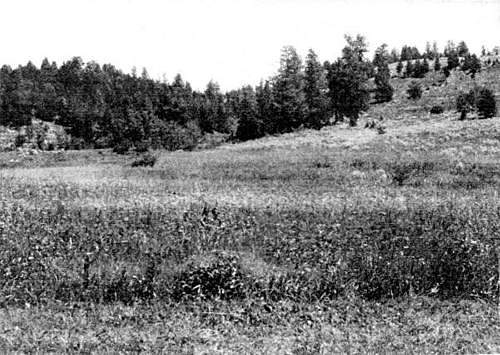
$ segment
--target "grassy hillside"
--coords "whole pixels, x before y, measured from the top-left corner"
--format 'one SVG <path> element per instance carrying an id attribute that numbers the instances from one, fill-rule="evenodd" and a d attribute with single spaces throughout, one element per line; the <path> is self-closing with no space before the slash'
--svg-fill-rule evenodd
<path id="1" fill-rule="evenodd" d="M 0 196 L 1 205 L 0 296 L 0 349 L 7 351 L 169 351 L 173 353 L 338 353 L 368 351 L 470 353 L 500 351 L 500 325 L 496 304 L 498 293 L 498 260 L 496 251 L 500 238 L 500 202 L 497 191 L 500 185 L 500 120 L 457 121 L 454 111 L 430 116 L 426 107 L 455 93 L 460 79 L 452 77 L 444 88 L 430 85 L 420 102 L 409 102 L 404 96 L 406 80 L 396 80 L 397 93 L 394 102 L 372 107 L 364 119 L 384 115 L 385 135 L 360 127 L 335 126 L 316 131 L 303 131 L 195 152 L 156 152 L 160 161 L 152 168 L 131 168 L 133 156 L 119 157 L 107 151 L 47 152 L 25 157 L 2 152 Z M 484 72 L 478 80 L 492 80 L 497 71 Z"/>

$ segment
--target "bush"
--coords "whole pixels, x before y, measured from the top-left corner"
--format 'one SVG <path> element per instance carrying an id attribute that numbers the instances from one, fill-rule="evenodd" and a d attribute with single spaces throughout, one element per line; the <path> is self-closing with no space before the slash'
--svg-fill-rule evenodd
<path id="1" fill-rule="evenodd" d="M 488 88 L 484 88 L 480 90 L 476 105 L 477 105 L 477 109 L 480 117 L 483 118 L 490 118 L 496 115 L 496 104 L 495 97 L 492 91 Z"/>
<path id="2" fill-rule="evenodd" d="M 155 164 L 157 160 L 156 156 L 151 153 L 145 153 L 140 157 L 132 162 L 131 166 L 133 167 L 137 167 L 146 166 L 153 167 Z"/>
<path id="3" fill-rule="evenodd" d="M 132 144 L 131 142 L 127 140 L 124 140 L 114 146 L 112 151 L 118 154 L 126 154 L 132 148 Z"/>
<path id="4" fill-rule="evenodd" d="M 199 261 L 191 261 L 185 266 L 185 270 L 179 273 L 174 279 L 172 289 L 172 297 L 177 300 L 186 299 L 210 299 L 214 298 L 223 299 L 243 298 L 247 279 L 242 269 L 240 260 L 238 256 L 222 252 L 217 252 Z"/>
<path id="5" fill-rule="evenodd" d="M 475 105 L 475 96 L 473 92 L 474 91 L 472 91 L 467 94 L 463 93 L 465 92 L 460 92 L 456 100 L 456 106 L 457 112 L 460 112 L 461 116 L 460 115 L 460 120 L 464 120 L 469 112 L 472 111 Z"/>
<path id="6" fill-rule="evenodd" d="M 440 105 L 435 105 L 430 109 L 430 113 L 433 114 L 440 114 L 444 112 L 444 108 Z"/>
<path id="7" fill-rule="evenodd" d="M 421 84 L 417 81 L 411 81 L 407 90 L 408 96 L 409 99 L 413 99 L 414 100 L 420 99 L 422 95 L 422 89 Z"/>
<path id="8" fill-rule="evenodd" d="M 140 142 L 135 144 L 135 151 L 138 153 L 145 153 L 149 151 L 150 146 L 149 142 Z"/>

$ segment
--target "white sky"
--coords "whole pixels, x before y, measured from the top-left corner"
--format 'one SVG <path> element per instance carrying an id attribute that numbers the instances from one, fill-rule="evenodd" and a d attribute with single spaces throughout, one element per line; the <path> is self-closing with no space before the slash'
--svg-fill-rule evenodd
<path id="1" fill-rule="evenodd" d="M 322 60 L 333 60 L 338 57 L 343 46 L 345 33 L 366 35 L 371 51 L 384 42 L 399 48 L 404 44 L 416 45 L 423 50 L 426 41 L 436 40 L 442 49 L 447 40 L 465 40 L 472 50 L 478 52 L 483 44 L 488 48 L 500 44 L 500 0 L 311 0 L 0 0 L 0 63 L 16 66 L 30 60 L 39 66 L 44 56 L 59 63 L 74 56 L 81 56 L 84 61 L 95 60 L 101 64 L 110 63 L 127 72 L 135 65 L 140 73 L 142 67 L 146 67 L 151 77 L 161 79 L 164 74 L 169 81 L 178 72 L 197 89 L 203 89 L 211 78 L 217 81 L 223 90 L 236 88 L 244 84 L 256 84 L 277 71 L 281 46 L 294 45 L 304 58 L 308 48 L 313 48 Z"/>

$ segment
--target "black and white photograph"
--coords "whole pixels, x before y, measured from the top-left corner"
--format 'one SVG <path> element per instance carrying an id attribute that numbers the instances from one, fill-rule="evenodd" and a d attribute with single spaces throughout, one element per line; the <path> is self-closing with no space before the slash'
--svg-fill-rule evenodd
<path id="1" fill-rule="evenodd" d="M 0 0 L 0 353 L 177 354 L 500 354 L 500 0 Z"/>

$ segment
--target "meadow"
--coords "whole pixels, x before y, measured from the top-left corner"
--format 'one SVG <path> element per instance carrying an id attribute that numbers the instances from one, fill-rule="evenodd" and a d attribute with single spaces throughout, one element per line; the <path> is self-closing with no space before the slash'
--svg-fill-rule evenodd
<path id="1" fill-rule="evenodd" d="M 159 160 L 154 167 L 131 167 L 134 155 L 122 156 L 106 151 L 41 152 L 35 155 L 3 152 L 0 157 L 0 276 L 0 350 L 5 351 L 134 351 L 185 353 L 338 353 L 368 351 L 471 353 L 500 351 L 500 323 L 497 312 L 500 232 L 500 170 L 498 166 L 500 127 L 497 119 L 458 122 L 452 112 L 431 116 L 422 109 L 413 120 L 406 116 L 386 122 L 386 133 L 340 125 L 316 131 L 308 130 L 236 144 L 226 144 L 214 149 L 188 152 L 155 152 Z"/>

